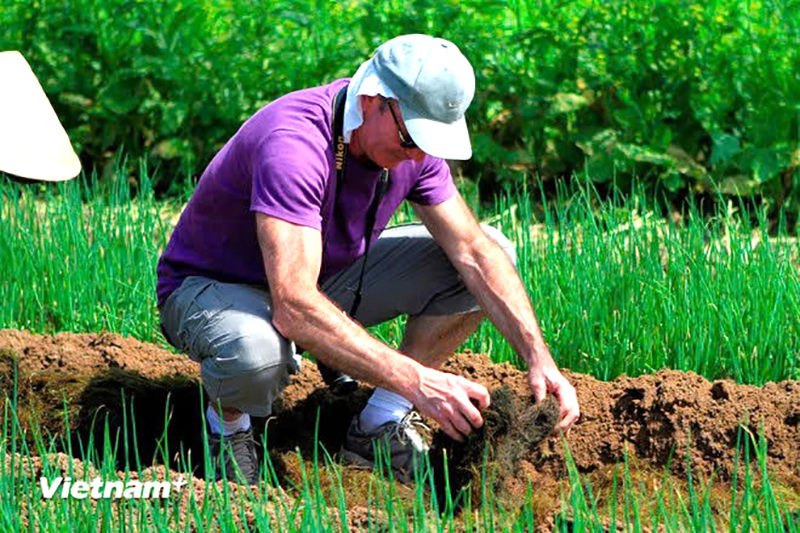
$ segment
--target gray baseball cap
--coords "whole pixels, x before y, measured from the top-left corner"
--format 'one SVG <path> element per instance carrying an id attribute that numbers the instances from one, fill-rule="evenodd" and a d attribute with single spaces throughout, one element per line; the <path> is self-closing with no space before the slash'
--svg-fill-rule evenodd
<path id="1" fill-rule="evenodd" d="M 461 160 L 469 159 L 472 155 L 470 142 L 464 114 L 473 99 L 475 87 L 474 71 L 469 62 L 454 44 L 444 39 L 418 34 L 397 37 L 381 45 L 376 51 L 372 59 L 378 77 L 397 97 L 407 130 L 418 147 L 426 153 L 439 158 Z"/>

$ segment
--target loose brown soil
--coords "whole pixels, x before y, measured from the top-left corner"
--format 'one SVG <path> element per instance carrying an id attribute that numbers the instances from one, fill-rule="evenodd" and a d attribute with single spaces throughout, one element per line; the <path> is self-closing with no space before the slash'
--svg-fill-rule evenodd
<path id="1" fill-rule="evenodd" d="M 627 453 L 631 480 L 644 484 L 662 482 L 666 465 L 680 484 L 690 467 L 695 480 L 715 476 L 717 489 L 723 497 L 732 475 L 738 437 L 754 456 L 754 444 L 761 432 L 766 440 L 767 462 L 774 481 L 796 503 L 800 488 L 800 382 L 786 381 L 758 387 L 738 385 L 728 380 L 710 382 L 692 373 L 665 370 L 652 375 L 602 382 L 585 375 L 564 372 L 577 390 L 583 416 L 566 440 L 577 469 L 599 495 L 608 486 Z M 101 443 L 106 420 L 112 435 L 128 421 L 127 437 L 130 451 L 135 446 L 141 463 L 177 465 L 179 456 L 197 466 L 202 463 L 202 414 L 198 367 L 186 357 L 149 344 L 111 334 L 61 334 L 44 337 L 14 330 L 0 330 L 0 392 L 10 398 L 16 385 L 18 419 L 28 438 L 34 425 L 52 435 L 63 435 L 68 420 L 75 445 L 91 437 Z M 559 506 L 567 472 L 563 438 L 546 436 L 558 417 L 556 403 L 532 404 L 524 373 L 507 364 L 491 364 L 486 356 L 468 353 L 455 356 L 445 369 L 481 383 L 493 392 L 493 405 L 484 415 L 487 424 L 463 444 L 453 443 L 440 431 L 434 431 L 432 461 L 437 473 L 446 448 L 452 486 L 478 482 L 487 443 L 494 487 L 511 508 L 520 504 L 529 484 L 537 490 L 533 502 L 540 517 L 550 516 Z M 333 397 L 325 389 L 313 364 L 306 363 L 275 407 L 276 414 L 267 422 L 267 446 L 283 487 L 290 491 L 301 479 L 297 449 L 305 460 L 314 454 L 314 435 L 331 455 L 339 449 L 350 418 L 363 406 L 371 391 L 364 387 L 346 398 Z M 351 517 L 356 525 L 368 500 L 368 472 L 343 468 L 343 485 L 349 506 L 361 509 Z M 119 454 L 118 469 L 133 466 L 134 456 Z M 158 447 L 166 423 L 168 445 Z M 202 467 L 196 466 L 195 475 L 202 478 Z M 0 428 L 4 410 L 0 404 Z"/>

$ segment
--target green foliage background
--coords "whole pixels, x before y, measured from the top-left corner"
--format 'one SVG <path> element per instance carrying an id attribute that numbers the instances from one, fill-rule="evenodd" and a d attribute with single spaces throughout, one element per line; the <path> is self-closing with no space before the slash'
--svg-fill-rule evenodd
<path id="1" fill-rule="evenodd" d="M 725 193 L 753 194 L 796 215 L 799 201 L 800 75 L 798 71 L 798 3 L 794 0 L 646 0 L 603 2 L 588 0 L 432 1 L 213 0 L 6 0 L 0 8 L 0 50 L 18 49 L 27 57 L 60 114 L 86 166 L 113 174 L 115 158 L 123 149 L 131 160 L 143 154 L 157 168 L 162 192 L 176 175 L 199 171 L 251 113 L 284 93 L 351 75 L 378 45 L 394 35 L 421 31 L 457 42 L 476 70 L 477 92 L 468 116 L 474 144 L 474 159 L 460 168 L 466 177 L 480 181 L 484 192 L 537 175 L 546 181 L 583 172 L 599 185 L 614 180 L 623 187 L 635 175 L 651 188 L 679 195 L 720 189 Z"/>

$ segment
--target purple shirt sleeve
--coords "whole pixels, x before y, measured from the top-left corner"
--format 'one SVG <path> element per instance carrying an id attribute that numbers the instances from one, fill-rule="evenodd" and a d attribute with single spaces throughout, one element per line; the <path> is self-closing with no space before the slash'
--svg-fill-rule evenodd
<path id="1" fill-rule="evenodd" d="M 322 217 L 321 213 L 325 190 L 325 184 L 329 171 L 325 154 L 318 154 L 318 149 L 308 136 L 295 131 L 281 129 L 275 131 L 263 139 L 253 155 L 252 162 L 252 182 L 250 210 L 278 218 L 291 223 L 310 227 L 318 230 L 322 229 Z"/>
<path id="2" fill-rule="evenodd" d="M 451 175 L 449 167 L 444 160 L 436 158 L 427 155 L 420 168 L 420 176 L 408 194 L 407 199 L 412 202 L 422 205 L 435 205 L 443 202 L 453 197 L 457 191 Z"/>

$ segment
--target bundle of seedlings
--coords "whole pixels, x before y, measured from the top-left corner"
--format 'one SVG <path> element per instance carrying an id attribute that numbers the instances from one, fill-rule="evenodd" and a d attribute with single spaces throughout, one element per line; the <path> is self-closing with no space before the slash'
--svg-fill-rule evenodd
<path id="1" fill-rule="evenodd" d="M 433 438 L 431 457 L 436 486 L 443 489 L 446 485 L 445 474 L 450 488 L 450 493 L 455 494 L 471 482 L 474 496 L 480 497 L 481 490 L 476 490 L 484 482 L 491 482 L 493 491 L 501 489 L 507 479 L 514 477 L 521 460 L 530 455 L 554 430 L 560 419 L 560 408 L 557 398 L 549 396 L 537 404 L 531 396 L 521 397 L 514 395 L 508 387 L 502 386 L 491 391 L 491 405 L 482 412 L 484 425 L 467 436 L 463 442 L 457 442 L 442 431 L 437 432 Z M 438 490 L 436 494 L 445 494 L 445 490 Z"/>

